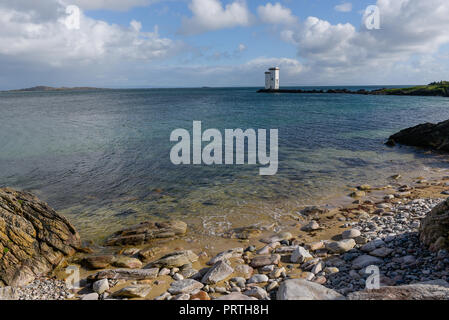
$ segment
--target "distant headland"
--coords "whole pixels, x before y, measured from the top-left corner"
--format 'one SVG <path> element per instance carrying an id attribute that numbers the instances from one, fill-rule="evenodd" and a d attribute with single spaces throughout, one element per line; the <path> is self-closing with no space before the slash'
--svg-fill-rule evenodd
<path id="1" fill-rule="evenodd" d="M 104 88 L 88 87 L 60 87 L 40 86 L 35 86 L 35 87 L 19 89 L 11 90 L 6 91 L 9 92 L 26 92 L 47 91 L 76 91 L 95 90 L 108 90 Z"/>
<path id="2" fill-rule="evenodd" d="M 378 89 L 370 91 L 369 90 L 361 89 L 356 91 L 352 91 L 347 89 L 312 90 L 292 89 L 261 89 L 257 91 L 260 93 L 312 93 L 349 94 L 374 95 L 389 95 L 412 96 L 436 96 L 449 97 L 449 81 L 441 81 L 439 82 L 433 82 L 427 85 L 403 88 L 386 88 Z"/>

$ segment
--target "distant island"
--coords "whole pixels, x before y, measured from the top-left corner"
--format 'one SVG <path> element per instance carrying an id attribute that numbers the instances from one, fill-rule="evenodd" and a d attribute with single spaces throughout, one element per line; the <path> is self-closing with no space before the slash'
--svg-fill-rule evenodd
<path id="1" fill-rule="evenodd" d="M 94 90 L 108 90 L 103 88 L 87 87 L 61 87 L 39 86 L 34 86 L 36 87 L 26 88 L 13 90 L 9 90 L 6 92 L 26 92 L 47 91 L 75 91 Z"/>
<path id="2" fill-rule="evenodd" d="M 449 81 L 442 81 L 438 82 L 433 82 L 427 85 L 418 86 L 405 88 L 386 88 L 369 91 L 370 90 L 361 89 L 356 91 L 352 91 L 347 89 L 311 90 L 291 89 L 281 89 L 277 90 L 269 89 L 261 89 L 257 92 L 262 93 L 331 93 L 351 94 L 374 95 L 390 95 L 413 96 L 436 96 L 449 97 Z"/>

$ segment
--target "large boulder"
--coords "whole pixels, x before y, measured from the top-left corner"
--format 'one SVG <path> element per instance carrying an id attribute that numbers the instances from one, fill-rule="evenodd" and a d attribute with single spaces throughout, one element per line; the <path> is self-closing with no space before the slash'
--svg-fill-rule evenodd
<path id="1" fill-rule="evenodd" d="M 66 218 L 58 214 L 49 206 L 30 193 L 17 191 L 9 188 L 2 188 L 0 192 L 0 286 L 4 285 L 17 286 L 24 285 L 52 271 L 65 258 L 74 254 L 81 245 L 79 236 L 75 229 Z"/>
<path id="2" fill-rule="evenodd" d="M 172 220 L 164 222 L 157 222 L 147 221 L 131 227 L 122 230 L 115 233 L 106 240 L 106 245 L 110 246 L 127 245 L 139 245 L 150 242 L 151 240 L 163 238 L 172 238 L 176 236 L 185 234 L 187 231 L 187 224 L 178 220 Z"/>
<path id="3" fill-rule="evenodd" d="M 421 283 L 399 286 L 389 286 L 378 289 L 367 290 L 351 293 L 347 296 L 349 300 L 449 300 L 449 283 L 443 280 L 437 280 L 425 283 Z"/>
<path id="4" fill-rule="evenodd" d="M 301 279 L 291 279 L 285 281 L 281 283 L 280 287 L 277 293 L 277 300 L 345 300 L 344 296 L 335 291 L 316 283 Z"/>
<path id="5" fill-rule="evenodd" d="M 429 246 L 431 250 L 437 250 L 445 248 L 449 248 L 449 198 L 433 208 L 426 216 L 421 222 L 419 233 L 421 242 Z"/>
<path id="6" fill-rule="evenodd" d="M 396 143 L 412 146 L 434 149 L 436 150 L 449 151 L 449 120 L 435 124 L 428 123 L 417 125 L 417 126 L 405 129 L 391 136 L 386 144 L 392 146 Z"/>

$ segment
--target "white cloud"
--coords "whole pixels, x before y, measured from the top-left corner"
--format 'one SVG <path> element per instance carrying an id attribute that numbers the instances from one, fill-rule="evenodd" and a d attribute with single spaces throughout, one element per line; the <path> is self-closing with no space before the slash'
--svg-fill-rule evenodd
<path id="1" fill-rule="evenodd" d="M 246 5 L 245 1 L 241 0 L 237 0 L 224 6 L 219 0 L 192 0 L 189 7 L 193 15 L 191 18 L 184 18 L 182 22 L 182 29 L 179 31 L 184 34 L 196 34 L 209 31 L 235 27 L 240 26 L 248 26 L 252 23 L 253 18 Z"/>
<path id="2" fill-rule="evenodd" d="M 152 4 L 163 0 L 69 0 L 70 4 L 73 4 L 78 6 L 84 10 L 97 10 L 102 9 L 118 11 L 125 11 L 130 9 L 134 7 L 139 7 L 151 5 Z"/>
<path id="3" fill-rule="evenodd" d="M 431 56 L 438 53 L 439 48 L 443 45 L 449 43 L 449 18 L 449 3 L 445 0 L 378 0 L 377 5 L 380 10 L 381 30 L 367 30 L 362 26 L 359 31 L 352 24 L 333 24 L 315 17 L 309 17 L 297 27 L 284 29 L 281 33 L 281 38 L 297 46 L 299 56 L 305 60 L 304 65 L 318 73 L 326 74 L 336 80 L 351 77 L 356 78 L 371 75 L 379 82 L 398 71 L 408 80 L 407 72 L 415 73 L 418 67 L 425 73 L 429 72 L 424 65 L 428 66 L 430 62 L 419 66 L 413 60 L 432 61 Z M 404 68 L 404 65 L 410 65 L 414 63 L 415 68 Z"/>
<path id="4" fill-rule="evenodd" d="M 64 7 L 57 1 L 45 0 L 54 6 L 53 18 L 42 20 L 36 7 L 19 11 L 12 7 L 0 6 L 0 25 L 4 26 L 0 30 L 0 55 L 9 57 L 19 61 L 31 61 L 48 65 L 61 66 L 68 64 L 111 63 L 124 63 L 137 60 L 146 62 L 165 57 L 169 55 L 176 45 L 171 39 L 159 37 L 156 27 L 154 32 L 141 32 L 142 24 L 133 20 L 129 27 L 125 27 L 90 18 L 80 12 L 79 21 L 79 29 L 69 28 L 65 22 L 67 18 Z"/>
<path id="5" fill-rule="evenodd" d="M 351 12 L 352 10 L 352 3 L 348 2 L 346 2 L 335 6 L 334 9 L 339 12 Z"/>
<path id="6" fill-rule="evenodd" d="M 272 24 L 283 24 L 288 25 L 297 23 L 298 21 L 297 17 L 294 16 L 289 8 L 284 7 L 279 3 L 272 4 L 268 3 L 264 6 L 259 6 L 257 10 L 259 17 L 262 22 Z"/>
<path id="7" fill-rule="evenodd" d="M 238 49 L 239 52 L 242 52 L 246 50 L 247 48 L 248 47 L 244 44 L 239 44 Z"/>

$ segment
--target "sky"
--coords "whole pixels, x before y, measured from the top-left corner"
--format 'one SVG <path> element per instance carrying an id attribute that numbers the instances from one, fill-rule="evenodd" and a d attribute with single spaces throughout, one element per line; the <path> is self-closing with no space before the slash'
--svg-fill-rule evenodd
<path id="1" fill-rule="evenodd" d="M 270 67 L 279 66 L 281 70 L 281 86 L 425 84 L 437 80 L 449 80 L 449 0 L 281 0 L 277 1 L 255 0 L 6 0 L 0 0 L 0 89 L 5 90 L 41 85 L 58 86 L 90 86 L 115 88 L 264 86 L 264 71 Z M 368 6 L 376 6 L 376 12 L 371 8 L 367 14 Z"/>

